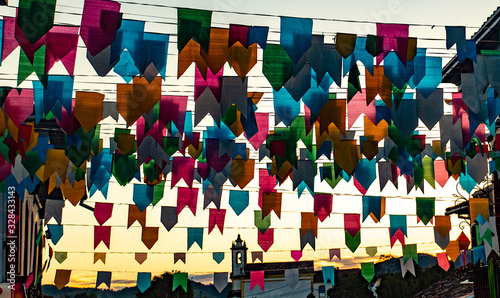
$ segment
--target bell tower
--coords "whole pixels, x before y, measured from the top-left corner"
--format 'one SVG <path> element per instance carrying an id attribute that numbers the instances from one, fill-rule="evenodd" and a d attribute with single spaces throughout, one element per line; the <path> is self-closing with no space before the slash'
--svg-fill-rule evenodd
<path id="1" fill-rule="evenodd" d="M 247 255 L 247 247 L 245 242 L 241 238 L 239 233 L 236 240 L 232 242 L 232 248 L 231 246 L 232 256 L 232 269 L 231 278 L 244 277 L 246 273 Z"/>

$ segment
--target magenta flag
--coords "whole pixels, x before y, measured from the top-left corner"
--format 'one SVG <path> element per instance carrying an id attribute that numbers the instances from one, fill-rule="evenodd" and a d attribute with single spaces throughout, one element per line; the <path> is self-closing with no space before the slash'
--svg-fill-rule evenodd
<path id="1" fill-rule="evenodd" d="M 409 29 L 409 25 L 401 24 L 387 24 L 377 23 L 377 52 L 379 53 L 376 58 L 377 65 L 379 65 L 388 53 L 392 50 L 394 51 L 402 63 L 402 64 L 406 66 L 407 58 L 408 45 Z"/>
<path id="2" fill-rule="evenodd" d="M 195 159 L 188 157 L 173 157 L 172 166 L 172 172 L 171 189 L 175 186 L 181 178 L 185 181 L 189 188 L 192 189 L 192 185 L 194 177 Z"/>
<path id="3" fill-rule="evenodd" d="M 274 229 L 268 228 L 265 233 L 261 233 L 260 231 L 257 231 L 258 235 L 258 242 L 259 246 L 263 249 L 264 252 L 267 252 L 274 242 Z"/>
<path id="4" fill-rule="evenodd" d="M 359 231 L 361 227 L 360 216 L 360 214 L 344 214 L 344 224 L 345 230 L 349 232 L 349 234 L 354 238 Z"/>
<path id="5" fill-rule="evenodd" d="M 226 209 L 220 209 L 222 210 L 214 209 L 209 209 L 209 222 L 208 233 L 210 234 L 214 227 L 217 225 L 221 234 L 223 234 L 224 224 L 226 212 Z"/>
<path id="6" fill-rule="evenodd" d="M 255 134 L 249 139 L 247 138 L 255 150 L 258 150 L 259 148 L 263 143 L 266 139 L 269 133 L 269 114 L 267 113 L 255 113 L 255 114 L 258 130 L 259 131 Z M 245 137 L 247 137 L 246 134 L 245 132 Z"/>
<path id="7" fill-rule="evenodd" d="M 110 246 L 110 238 L 111 226 L 94 226 L 94 250 L 98 246 L 101 241 L 108 247 L 109 250 Z"/>
<path id="8" fill-rule="evenodd" d="M 251 271 L 250 274 L 250 290 L 254 290 L 252 289 L 257 285 L 259 285 L 263 292 L 264 290 L 264 272 L 263 270 L 261 271 Z"/>
<path id="9" fill-rule="evenodd" d="M 120 3 L 114 1 L 100 0 L 85 0 L 84 5 L 80 29 L 80 34 L 89 52 L 93 56 L 95 56 L 115 41 L 116 33 L 121 23 L 120 8 Z"/>
<path id="10" fill-rule="evenodd" d="M 318 217 L 321 222 L 322 222 L 329 216 L 332 211 L 332 205 L 333 195 L 331 194 L 323 194 L 315 193 L 314 196 L 314 212 Z"/>
<path id="11" fill-rule="evenodd" d="M 113 208 L 114 204 L 112 203 L 103 203 L 97 202 L 95 205 L 94 211 L 94 215 L 98 223 L 102 226 L 112 215 Z"/>
<path id="12" fill-rule="evenodd" d="M 187 205 L 191 211 L 195 216 L 196 214 L 196 209 L 198 194 L 198 189 L 196 188 L 192 189 L 180 187 L 178 188 L 177 201 L 177 216 Z"/>

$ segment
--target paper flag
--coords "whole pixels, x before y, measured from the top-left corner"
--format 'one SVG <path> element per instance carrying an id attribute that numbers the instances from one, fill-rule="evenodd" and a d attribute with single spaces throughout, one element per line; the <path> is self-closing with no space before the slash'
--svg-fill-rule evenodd
<path id="1" fill-rule="evenodd" d="M 178 260 L 182 261 L 185 265 L 186 263 L 186 253 L 174 253 L 174 264 L 177 263 Z"/>
<path id="2" fill-rule="evenodd" d="M 436 255 L 438 262 L 439 265 L 443 270 L 448 271 L 450 265 L 447 254 L 444 252 L 440 253 L 437 253 Z"/>
<path id="3" fill-rule="evenodd" d="M 62 210 L 64 206 L 64 200 L 47 199 L 45 202 L 45 216 L 44 214 L 45 223 L 48 223 L 51 218 L 54 218 L 56 222 L 60 225 L 61 224 L 62 216 Z"/>
<path id="4" fill-rule="evenodd" d="M 142 265 L 147 258 L 148 254 L 146 253 L 135 253 L 135 259 L 138 263 Z"/>
<path id="5" fill-rule="evenodd" d="M 415 276 L 416 276 L 415 270 L 414 261 L 413 259 L 409 259 L 405 264 L 405 262 L 402 257 L 401 259 L 400 257 L 400 266 L 403 279 L 408 271 L 412 273 L 414 277 Z"/>
<path id="6" fill-rule="evenodd" d="M 54 258 L 61 264 L 63 262 L 67 259 L 67 252 L 55 252 L 54 254 Z"/>
<path id="7" fill-rule="evenodd" d="M 309 230 L 312 233 L 314 237 L 317 237 L 318 218 L 314 213 L 310 212 L 301 212 L 301 237 L 302 239 Z"/>
<path id="8" fill-rule="evenodd" d="M 262 289 L 260 290 L 264 291 L 264 272 L 263 270 L 261 271 L 251 271 L 250 274 L 250 290 L 252 291 L 255 286 L 257 285 Z"/>
<path id="9" fill-rule="evenodd" d="M 203 246 L 203 228 L 188 228 L 187 231 L 187 249 L 189 250 L 190 247 L 196 242 L 200 248 L 201 250 Z"/>
<path id="10" fill-rule="evenodd" d="M 102 226 L 112 215 L 113 208 L 114 204 L 110 203 L 104 203 L 96 202 L 94 209 L 94 215 L 98 223 Z"/>
<path id="11" fill-rule="evenodd" d="M 188 279 L 188 273 L 178 272 L 176 272 L 173 274 L 172 291 L 175 291 L 180 285 L 185 292 L 187 293 Z"/>
<path id="12" fill-rule="evenodd" d="M 475 265 L 480 260 L 484 263 L 482 264 L 486 264 L 485 246 L 480 246 L 478 247 L 473 247 L 473 257 L 474 259 L 473 264 Z"/>
<path id="13" fill-rule="evenodd" d="M 49 224 L 48 226 L 47 224 L 48 231 L 50 235 L 50 239 L 51 239 L 53 244 L 56 245 L 59 241 L 63 235 L 63 225 L 53 225 Z"/>
<path id="14" fill-rule="evenodd" d="M 446 33 L 446 45 L 447 49 L 450 49 L 453 45 L 457 44 L 457 51 L 458 49 L 465 50 L 466 48 L 466 34 L 465 27 L 461 26 L 447 26 L 445 27 Z"/>
<path id="15" fill-rule="evenodd" d="M 293 260 L 294 258 L 295 262 L 297 262 L 301 259 L 302 255 L 302 251 L 300 250 L 296 251 L 298 250 L 293 250 L 292 252 L 291 250 L 291 256 Z"/>
<path id="16" fill-rule="evenodd" d="M 269 215 L 272 209 L 278 217 L 279 218 L 281 218 L 282 193 L 272 192 L 268 194 L 264 192 L 262 194 L 262 216 L 264 217 Z"/>
<path id="17" fill-rule="evenodd" d="M 48 32 L 53 27 L 55 12 L 56 0 L 45 0 L 41 1 L 20 1 L 18 10 L 17 11 L 17 25 L 18 27 L 31 44 L 34 44 Z"/>
<path id="18" fill-rule="evenodd" d="M 367 262 L 365 263 L 361 263 L 361 275 L 370 283 L 374 277 L 375 276 L 375 272 L 374 263 L 372 262 Z"/>
<path id="19" fill-rule="evenodd" d="M 257 230 L 258 238 L 258 243 L 264 252 L 267 252 L 274 242 L 274 229 L 268 229 L 263 233 Z"/>
<path id="20" fill-rule="evenodd" d="M 361 226 L 360 218 L 360 214 L 344 214 L 344 227 L 347 233 L 348 232 L 351 236 L 351 237 L 355 237 L 360 230 Z"/>
<path id="21" fill-rule="evenodd" d="M 455 262 L 458 257 L 460 253 L 459 241 L 455 240 L 454 241 L 450 241 L 447 247 L 446 248 L 446 252 L 447 256 L 451 259 L 452 262 Z"/>
<path id="22" fill-rule="evenodd" d="M 418 265 L 418 257 L 417 248 L 417 244 L 408 244 L 403 247 L 402 246 L 403 254 L 403 260 L 405 264 L 406 264 L 409 258 L 412 258 Z"/>
<path id="23" fill-rule="evenodd" d="M 284 270 L 285 280 L 289 287 L 293 289 L 295 288 L 299 281 L 299 269 L 297 268 L 293 268 L 295 269 L 286 269 Z"/>
<path id="24" fill-rule="evenodd" d="M 220 210 L 214 209 L 209 209 L 209 216 L 208 233 L 210 234 L 216 224 L 217 225 L 221 234 L 223 234 L 224 227 L 224 223 L 226 212 L 225 208 Z"/>
<path id="25" fill-rule="evenodd" d="M 128 221 L 127 228 L 128 228 L 136 221 L 143 227 L 145 227 L 146 221 L 146 212 L 139 210 L 138 206 L 134 205 L 129 205 L 128 216 Z"/>
<path id="26" fill-rule="evenodd" d="M 196 214 L 196 208 L 198 193 L 198 189 L 194 188 L 195 189 L 183 188 L 185 187 L 180 187 L 178 188 L 177 197 L 177 216 L 187 205 L 191 211 L 195 216 Z"/>
<path id="27" fill-rule="evenodd" d="M 335 276 L 334 272 L 335 270 L 334 266 L 323 266 L 322 269 L 323 281 L 325 286 L 327 285 L 328 281 L 330 281 L 333 287 L 335 284 Z"/>
<path id="28" fill-rule="evenodd" d="M 366 247 L 366 253 L 370 256 L 372 257 L 376 255 L 377 253 L 377 247 L 375 246 L 371 247 Z"/>
<path id="29" fill-rule="evenodd" d="M 213 201 L 213 205 L 218 209 L 216 210 L 220 210 L 220 206 L 222 193 L 221 191 L 217 192 L 211 184 L 205 191 L 204 196 L 204 200 L 203 209 L 206 209 Z"/>
<path id="30" fill-rule="evenodd" d="M 214 252 L 213 254 L 213 258 L 219 265 L 224 259 L 224 253 L 222 252 Z"/>
<path id="31" fill-rule="evenodd" d="M 416 200 L 416 205 L 417 215 L 420 220 L 426 225 L 434 216 L 435 212 L 435 198 L 429 198 L 417 197 Z"/>
<path id="32" fill-rule="evenodd" d="M 214 286 L 220 294 L 223 290 L 224 290 L 228 283 L 228 273 L 226 272 L 214 272 L 213 283 Z"/>
<path id="33" fill-rule="evenodd" d="M 57 288 L 60 290 L 64 287 L 69 283 L 71 274 L 71 270 L 67 270 L 57 269 L 56 272 L 54 282 Z"/>
<path id="34" fill-rule="evenodd" d="M 263 214 L 261 210 L 255 210 L 254 213 L 254 223 L 255 225 L 261 233 L 265 233 L 270 226 L 271 224 L 271 216 L 269 213 L 267 216 L 263 217 L 262 214 Z"/>
<path id="35" fill-rule="evenodd" d="M 121 18 L 120 11 L 120 3 L 113 1 L 95 0 L 85 1 L 82 17 L 80 34 L 89 52 L 92 56 L 96 56 L 113 42 L 115 38 L 116 32 L 120 25 Z"/>
<path id="36" fill-rule="evenodd" d="M 230 190 L 229 199 L 229 204 L 233 210 L 237 215 L 239 215 L 248 207 L 249 201 L 249 192 L 247 191 L 242 191 Z M 233 162 L 234 164 L 234 159 Z"/>
<path id="37" fill-rule="evenodd" d="M 263 252 L 252 252 L 252 263 L 254 263 L 257 261 L 255 260 L 260 260 L 260 262 L 263 262 Z"/>
<path id="38" fill-rule="evenodd" d="M 317 215 L 319 220 L 322 222 L 329 216 L 332 211 L 332 207 L 333 195 L 329 194 L 325 194 L 315 193 L 314 196 L 314 211 L 315 215 Z"/>
<path id="39" fill-rule="evenodd" d="M 139 292 L 144 293 L 151 285 L 151 273 L 149 272 L 138 272 L 137 275 L 137 288 L 141 291 Z"/>
<path id="40" fill-rule="evenodd" d="M 435 223 L 435 229 L 443 238 L 446 237 L 451 229 L 451 220 L 449 216 L 436 216 L 434 217 Z"/>
<path id="41" fill-rule="evenodd" d="M 445 237 L 442 237 L 436 228 L 434 230 L 434 235 L 436 244 L 442 249 L 445 250 L 450 240 L 449 234 L 447 233 Z"/>
<path id="42" fill-rule="evenodd" d="M 311 230 L 307 230 L 304 234 L 304 232 L 301 228 L 298 232 L 302 235 L 300 239 L 300 246 L 302 251 L 308 243 L 314 251 L 315 249 L 315 242 L 316 238 L 314 234 Z"/>
<path id="43" fill-rule="evenodd" d="M 312 32 L 313 22 L 311 19 L 307 19 L 287 17 L 281 17 L 280 43 L 294 63 L 297 63 L 300 58 L 304 55 L 311 46 Z"/>
<path id="44" fill-rule="evenodd" d="M 177 212 L 176 207 L 161 206 L 161 221 L 165 228 L 169 231 L 177 224 Z"/>
<path id="45" fill-rule="evenodd" d="M 335 255 L 340 261 L 341 259 L 340 249 L 329 249 L 329 260 L 332 260 Z"/>
<path id="46" fill-rule="evenodd" d="M 101 260 L 101 261 L 104 265 L 106 261 L 106 253 L 98 253 L 94 252 L 94 260 L 93 264 L 94 264 L 98 261 Z"/>
<path id="47" fill-rule="evenodd" d="M 103 282 L 110 290 L 112 272 L 104 271 L 98 271 L 96 281 L 96 288 L 98 288 Z"/>
<path id="48" fill-rule="evenodd" d="M 394 51 L 401 62 L 406 66 L 407 58 L 408 42 L 409 30 L 409 26 L 402 24 L 387 24 L 377 23 L 377 62 L 376 60 L 378 66 L 386 56 L 391 50 L 395 50 Z"/>
<path id="49" fill-rule="evenodd" d="M 159 228 L 157 227 L 142 227 L 142 234 L 141 239 L 148 249 L 151 249 L 153 246 L 157 241 L 159 236 L 158 234 Z"/>
<path id="50" fill-rule="evenodd" d="M 101 241 L 107 246 L 108 250 L 110 247 L 111 226 L 94 226 L 94 249 L 98 248 L 97 247 L 101 242 Z"/>
<path id="51" fill-rule="evenodd" d="M 337 33 L 336 38 L 335 48 L 337 51 L 343 58 L 347 59 L 353 52 L 354 51 L 357 39 L 355 34 L 354 34 Z M 350 69 L 353 67 L 349 68 Z"/>
<path id="52" fill-rule="evenodd" d="M 193 38 L 196 42 L 200 44 L 205 53 L 209 52 L 210 29 L 212 12 L 210 11 L 181 8 L 177 8 L 177 15 L 178 22 L 177 33 L 178 39 L 177 43 L 179 52 L 185 47 L 189 40 Z"/>
<path id="53" fill-rule="evenodd" d="M 470 198 L 469 200 L 470 214 L 471 218 L 471 222 L 474 222 L 478 216 L 478 215 L 482 215 L 483 219 L 489 220 L 489 199 L 487 198 Z"/>
<path id="54" fill-rule="evenodd" d="M 269 82 L 275 91 L 279 91 L 285 84 L 293 75 L 294 71 L 294 63 L 287 53 L 282 45 L 268 44 L 266 48 L 263 53 L 263 65 L 262 72 Z"/>
<path id="55" fill-rule="evenodd" d="M 354 253 L 359 246 L 361 242 L 361 231 L 360 231 L 353 237 L 346 229 L 345 231 L 345 242 L 347 247 Z"/>

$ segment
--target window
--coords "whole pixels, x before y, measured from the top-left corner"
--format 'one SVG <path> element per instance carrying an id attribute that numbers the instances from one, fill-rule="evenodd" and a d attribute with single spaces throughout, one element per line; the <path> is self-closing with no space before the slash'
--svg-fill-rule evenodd
<path id="1" fill-rule="evenodd" d="M 237 252 L 236 255 L 236 264 L 240 264 L 242 263 L 242 259 L 241 261 L 242 256 L 241 252 Z"/>

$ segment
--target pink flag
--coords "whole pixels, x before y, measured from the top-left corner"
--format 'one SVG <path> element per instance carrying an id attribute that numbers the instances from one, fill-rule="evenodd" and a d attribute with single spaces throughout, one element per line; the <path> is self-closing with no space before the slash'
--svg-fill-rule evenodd
<path id="1" fill-rule="evenodd" d="M 164 127 L 168 125 L 171 120 L 175 125 L 175 126 L 182 134 L 184 131 L 184 126 L 186 114 L 188 96 L 161 96 L 160 103 L 159 120 L 163 123 Z"/>
<path id="2" fill-rule="evenodd" d="M 444 187 L 447 182 L 449 178 L 449 174 L 447 170 L 446 169 L 445 161 L 444 160 L 436 159 L 434 162 L 434 166 L 435 178 L 436 182 L 442 187 Z"/>
<path id="3" fill-rule="evenodd" d="M 23 122 L 33 113 L 33 89 L 11 89 L 7 96 L 3 105 L 4 112 L 12 121 L 16 126 L 16 127 L 20 127 Z"/>
<path id="4" fill-rule="evenodd" d="M 94 215 L 98 223 L 102 226 L 112 215 L 113 208 L 114 204 L 112 203 L 103 203 L 97 202 L 95 205 L 94 211 Z"/>
<path id="5" fill-rule="evenodd" d="M 101 241 L 108 247 L 109 250 L 110 246 L 110 238 L 111 226 L 94 226 L 94 250 L 98 246 Z"/>
<path id="6" fill-rule="evenodd" d="M 269 114 L 267 113 L 255 113 L 256 120 L 258 128 L 258 132 L 254 135 L 248 140 L 252 145 L 255 150 L 258 150 L 259 148 L 263 143 L 266 139 L 269 133 Z M 245 132 L 245 136 L 246 138 L 246 134 Z"/>
<path id="7" fill-rule="evenodd" d="M 73 78 L 79 34 L 78 36 L 79 27 L 61 26 L 53 26 L 47 35 L 46 42 L 45 72 L 47 73 L 57 61 L 60 61 L 65 67 L 71 77 Z"/>
<path id="8" fill-rule="evenodd" d="M 443 253 L 437 253 L 436 255 L 438 262 L 439 265 L 443 270 L 448 271 L 450 264 L 446 252 L 441 252 Z"/>
<path id="9" fill-rule="evenodd" d="M 321 222 L 322 222 L 329 216 L 332 211 L 332 205 L 333 195 L 331 194 L 323 194 L 315 193 L 314 196 L 314 212 L 318 217 Z"/>
<path id="10" fill-rule="evenodd" d="M 274 229 L 270 228 L 268 229 L 267 229 L 265 233 L 261 233 L 260 231 L 257 231 L 258 235 L 258 242 L 259 246 L 263 249 L 264 252 L 267 252 L 274 242 Z"/>
<path id="11" fill-rule="evenodd" d="M 181 178 L 185 181 L 189 188 L 192 189 L 192 185 L 194 177 L 195 159 L 188 157 L 173 157 L 172 166 L 172 171 L 171 188 L 173 188 Z"/>
<path id="12" fill-rule="evenodd" d="M 303 254 L 301 250 L 294 250 L 296 251 L 291 251 L 291 256 L 297 263 L 300 260 Z"/>
<path id="13" fill-rule="evenodd" d="M 252 291 L 255 286 L 258 285 L 259 285 L 263 292 L 264 290 L 264 272 L 263 270 L 261 271 L 251 271 L 250 274 L 250 290 Z"/>
<path id="14" fill-rule="evenodd" d="M 211 71 L 207 71 L 206 81 L 203 76 L 197 67 L 195 69 L 195 81 L 194 100 L 196 101 L 206 88 L 209 88 L 212 92 L 215 98 L 220 102 L 221 96 L 221 91 L 223 72 L 223 67 L 214 75 Z"/>
<path id="15" fill-rule="evenodd" d="M 259 169 L 259 186 L 261 190 L 265 193 L 271 193 L 276 185 L 276 177 L 274 176 L 270 176 L 267 170 L 268 169 Z"/>
<path id="16" fill-rule="evenodd" d="M 344 214 L 344 226 L 345 230 L 349 232 L 349 234 L 354 238 L 359 231 L 361 227 L 360 216 L 360 214 Z"/>
<path id="17" fill-rule="evenodd" d="M 350 129 L 354 123 L 359 117 L 363 113 L 372 123 L 376 124 L 376 101 L 372 101 L 371 103 L 367 105 L 366 100 L 366 91 L 364 88 L 361 93 L 359 92 L 349 101 L 347 105 L 348 123 L 348 128 Z"/>
<path id="18" fill-rule="evenodd" d="M 209 222 L 208 233 L 210 234 L 214 227 L 217 225 L 221 234 L 223 234 L 224 224 L 226 212 L 226 209 L 221 209 L 220 211 L 217 209 L 209 209 Z"/>
<path id="19" fill-rule="evenodd" d="M 405 245 L 405 236 L 403 232 L 403 231 L 400 230 L 402 229 L 398 229 L 390 239 L 391 247 L 391 249 L 398 239 L 404 249 Z M 390 232 L 390 229 L 389 230 Z"/>
<path id="20" fill-rule="evenodd" d="M 2 48 L 1 59 L 2 61 L 12 52 L 16 49 L 19 44 L 18 43 L 15 37 L 16 19 L 17 18 L 12 17 L 8 17 L 4 16 L 3 19 L 3 25 L 2 44 Z"/>
<path id="21" fill-rule="evenodd" d="M 196 214 L 196 209 L 198 194 L 198 189 L 196 188 L 192 189 L 179 187 L 178 189 L 177 202 L 177 216 L 184 208 L 184 207 L 188 206 L 191 211 L 195 216 Z"/>
<path id="22" fill-rule="evenodd" d="M 120 9 L 120 3 L 114 1 L 96 0 L 86 0 L 84 5 L 80 29 L 80 35 L 90 53 L 93 57 L 112 44 L 115 39 L 117 29 L 119 28 L 121 20 Z"/>

